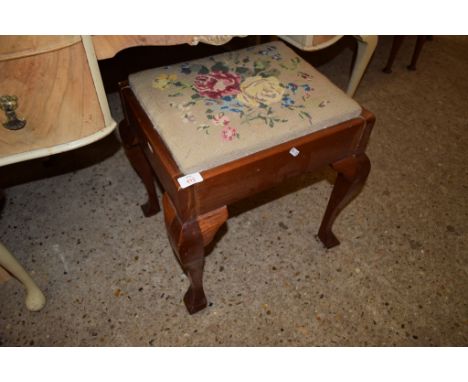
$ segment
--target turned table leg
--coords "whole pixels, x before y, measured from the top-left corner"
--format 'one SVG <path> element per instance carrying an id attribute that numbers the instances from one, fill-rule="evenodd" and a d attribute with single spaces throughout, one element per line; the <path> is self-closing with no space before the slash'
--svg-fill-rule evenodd
<path id="1" fill-rule="evenodd" d="M 207 306 L 207 300 L 204 291 L 203 285 L 204 255 L 205 257 L 204 249 L 213 239 L 216 232 L 227 219 L 228 215 L 226 206 L 197 217 L 188 221 L 183 221 L 178 217 L 174 207 L 166 192 L 163 196 L 163 206 L 166 226 L 169 239 L 183 270 L 187 275 L 190 281 L 190 285 L 184 297 L 184 302 L 190 314 L 196 313 Z"/>
<path id="2" fill-rule="evenodd" d="M 339 240 L 335 236 L 332 231 L 332 225 L 340 212 L 358 193 L 365 182 L 370 171 L 370 162 L 368 158 L 365 154 L 360 154 L 356 156 L 349 157 L 332 164 L 332 166 L 338 173 L 333 190 L 318 233 L 319 238 L 327 248 L 331 248 L 339 244 Z"/>
<path id="3" fill-rule="evenodd" d="M 408 70 L 415 71 L 416 69 L 416 64 L 424 44 L 427 38 L 426 36 L 417 36 L 417 39 L 411 62 L 407 67 Z"/>
<path id="4" fill-rule="evenodd" d="M 32 311 L 38 311 L 44 307 L 46 300 L 44 295 L 34 281 L 8 250 L 0 241 L 0 265 L 9 272 L 23 284 L 26 290 L 27 294 L 25 302 L 28 309 Z"/>
<path id="5" fill-rule="evenodd" d="M 398 52 L 401 46 L 405 36 L 394 36 L 393 40 L 390 54 L 388 58 L 387 64 L 383 70 L 384 73 L 391 73 L 392 71 L 392 66 Z"/>
<path id="6" fill-rule="evenodd" d="M 127 158 L 142 181 L 147 191 L 148 199 L 141 207 L 145 216 L 149 217 L 154 215 L 160 211 L 155 185 L 155 179 L 152 168 L 147 160 L 138 140 L 137 137 L 129 126 L 125 118 L 119 125 L 119 131 Z"/>

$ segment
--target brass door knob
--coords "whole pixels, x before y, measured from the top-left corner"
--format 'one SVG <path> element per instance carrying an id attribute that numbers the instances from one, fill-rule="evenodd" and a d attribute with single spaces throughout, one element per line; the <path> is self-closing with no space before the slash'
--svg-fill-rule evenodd
<path id="1" fill-rule="evenodd" d="M 17 109 L 18 103 L 18 96 L 13 96 L 6 95 L 4 96 L 0 96 L 0 109 L 4 111 L 8 120 L 2 124 L 4 127 L 11 130 L 18 130 L 22 128 L 26 125 L 26 120 L 21 119 L 17 117 L 15 110 Z"/>

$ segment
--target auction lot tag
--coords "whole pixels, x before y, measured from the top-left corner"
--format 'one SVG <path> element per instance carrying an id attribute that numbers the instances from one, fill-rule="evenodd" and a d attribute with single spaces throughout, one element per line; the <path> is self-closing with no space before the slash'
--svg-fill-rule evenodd
<path id="1" fill-rule="evenodd" d="M 300 151 L 294 147 L 288 152 L 294 157 L 297 157 L 299 155 Z"/>
<path id="2" fill-rule="evenodd" d="M 177 179 L 179 183 L 182 188 L 186 188 L 196 183 L 202 182 L 204 180 L 199 172 L 195 173 L 194 173 L 186 175 Z"/>

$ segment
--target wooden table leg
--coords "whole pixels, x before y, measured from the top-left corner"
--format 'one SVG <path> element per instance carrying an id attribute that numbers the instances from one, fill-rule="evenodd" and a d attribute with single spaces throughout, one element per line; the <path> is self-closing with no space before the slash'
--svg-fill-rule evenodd
<path id="1" fill-rule="evenodd" d="M 148 199 L 141 207 L 145 216 L 149 217 L 154 215 L 160 211 L 155 185 L 155 177 L 152 169 L 141 147 L 137 137 L 128 124 L 127 120 L 125 119 L 119 123 L 119 132 L 127 158 L 142 181 L 147 191 Z"/>
<path id="2" fill-rule="evenodd" d="M 423 46 L 427 38 L 426 36 L 417 36 L 417 40 L 416 43 L 411 62 L 407 67 L 408 70 L 415 71 L 416 69 L 416 64 Z"/>
<path id="3" fill-rule="evenodd" d="M 392 73 L 392 69 L 391 69 L 396 56 L 400 48 L 405 36 L 394 36 L 391 51 L 386 65 L 384 69 L 383 70 L 384 73 Z"/>
<path id="4" fill-rule="evenodd" d="M 169 239 L 183 270 L 187 275 L 190 281 L 190 285 L 184 297 L 184 302 L 190 314 L 193 314 L 203 309 L 207 306 L 207 300 L 204 291 L 203 285 L 204 255 L 205 257 L 204 249 L 213 239 L 216 232 L 227 219 L 228 215 L 227 210 L 225 206 L 186 222 L 181 221 L 177 214 L 167 193 L 163 194 L 163 206 L 166 226 Z"/>
<path id="5" fill-rule="evenodd" d="M 339 244 L 339 240 L 335 236 L 332 231 L 332 226 L 336 218 L 341 211 L 358 193 L 365 182 L 370 171 L 370 162 L 368 158 L 365 154 L 359 154 L 361 155 L 349 157 L 332 164 L 332 166 L 338 173 L 332 193 L 319 230 L 318 237 L 322 241 L 326 248 L 331 248 Z"/>

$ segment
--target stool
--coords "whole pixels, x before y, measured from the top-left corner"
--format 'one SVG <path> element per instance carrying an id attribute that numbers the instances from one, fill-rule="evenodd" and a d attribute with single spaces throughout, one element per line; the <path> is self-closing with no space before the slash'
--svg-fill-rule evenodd
<path id="1" fill-rule="evenodd" d="M 278 41 L 201 59 L 149 70 L 130 75 L 128 81 L 120 84 L 120 92 L 125 118 L 118 126 L 127 157 L 146 187 L 148 199 L 142 206 L 144 216 L 152 216 L 160 210 L 155 185 L 157 179 L 164 190 L 162 200 L 166 227 L 170 243 L 191 284 L 183 299 L 188 310 L 192 314 L 206 307 L 207 303 L 203 287 L 204 251 L 218 230 L 228 219 L 228 205 L 278 184 L 291 177 L 330 165 L 339 172 L 317 236 L 328 249 L 340 243 L 330 229 L 338 214 L 358 192 L 368 176 L 371 164 L 364 151 L 374 122 L 374 115 L 362 108 L 283 43 Z"/>

